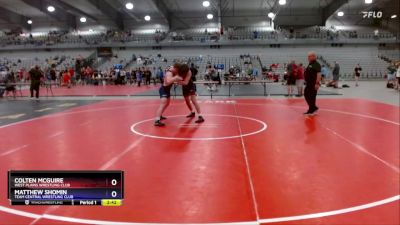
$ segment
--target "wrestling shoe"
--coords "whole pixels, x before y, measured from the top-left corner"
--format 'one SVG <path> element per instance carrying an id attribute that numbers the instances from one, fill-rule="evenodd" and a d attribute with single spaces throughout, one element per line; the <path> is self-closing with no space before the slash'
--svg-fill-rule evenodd
<path id="1" fill-rule="evenodd" d="M 187 118 L 191 118 L 195 117 L 195 112 L 191 112 L 190 114 L 185 117 Z"/>
<path id="2" fill-rule="evenodd" d="M 161 127 L 166 125 L 159 120 L 156 120 L 154 124 L 154 126 L 156 126 Z"/>
<path id="3" fill-rule="evenodd" d="M 199 116 L 197 120 L 196 119 L 195 123 L 203 123 L 205 121 L 203 117 L 201 116 Z"/>

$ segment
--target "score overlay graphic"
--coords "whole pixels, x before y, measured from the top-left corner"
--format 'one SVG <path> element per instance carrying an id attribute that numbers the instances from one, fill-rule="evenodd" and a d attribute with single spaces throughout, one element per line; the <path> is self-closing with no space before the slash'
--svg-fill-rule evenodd
<path id="1" fill-rule="evenodd" d="M 124 197 L 124 171 L 8 171 L 8 197 L 11 205 L 69 205 L 102 206 L 120 206 Z"/>

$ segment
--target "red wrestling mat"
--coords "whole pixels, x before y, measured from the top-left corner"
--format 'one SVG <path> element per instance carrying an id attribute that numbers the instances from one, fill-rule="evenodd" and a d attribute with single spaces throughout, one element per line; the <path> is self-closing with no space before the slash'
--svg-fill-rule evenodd
<path id="1" fill-rule="evenodd" d="M 226 100 L 202 100 L 201 105 L 206 122 L 198 125 L 184 117 L 189 111 L 181 100 L 174 100 L 166 113 L 166 127 L 159 128 L 151 125 L 159 100 L 130 100 L 106 101 L 27 121 L 0 127 L 0 136 L 4 137 L 0 143 L 0 181 L 3 185 L 0 195 L 0 224 L 97 224 L 178 223 L 267 224 L 368 224 L 372 225 L 381 224 L 391 225 L 399 223 L 399 107 L 369 101 L 352 99 L 325 99 L 317 101 L 320 108 L 319 115 L 310 118 L 302 115 L 306 108 L 303 100 L 230 99 Z M 59 206 L 25 206 L 13 207 L 8 204 L 6 189 L 6 171 L 11 170 L 125 170 L 125 199 L 121 207 Z"/>

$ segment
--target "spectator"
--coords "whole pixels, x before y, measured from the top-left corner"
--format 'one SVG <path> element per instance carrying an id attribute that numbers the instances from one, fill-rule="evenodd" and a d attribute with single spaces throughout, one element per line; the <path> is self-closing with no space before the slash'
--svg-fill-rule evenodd
<path id="1" fill-rule="evenodd" d="M 151 79 L 154 83 L 155 86 L 157 82 L 157 68 L 155 67 L 153 67 L 151 71 Z"/>
<path id="2" fill-rule="evenodd" d="M 149 68 L 144 69 L 143 67 L 144 74 L 145 80 L 145 85 L 150 85 L 151 81 L 151 73 L 149 69 Z"/>
<path id="3" fill-rule="evenodd" d="M 77 59 L 75 63 L 76 79 L 79 83 L 80 82 L 81 76 L 81 71 L 82 67 L 81 64 L 81 60 Z"/>
<path id="4" fill-rule="evenodd" d="M 397 65 L 397 69 L 396 74 L 397 82 L 396 89 L 399 90 L 400 90 L 400 62 L 398 62 Z"/>
<path id="5" fill-rule="evenodd" d="M 6 97 L 10 91 L 11 93 L 12 91 L 14 98 L 16 95 L 16 89 L 15 85 L 16 79 L 14 73 L 15 72 L 11 72 L 6 75 L 5 82 L 5 91 Z"/>
<path id="6" fill-rule="evenodd" d="M 75 80 L 75 71 L 72 67 L 69 69 L 69 73 L 72 79 L 73 77 Z"/>
<path id="7" fill-rule="evenodd" d="M 63 71 L 62 76 L 63 83 L 62 86 L 68 86 L 66 87 L 71 88 L 71 76 L 68 70 L 67 69 Z"/>
<path id="8" fill-rule="evenodd" d="M 252 75 L 254 80 L 256 80 L 258 76 L 258 70 L 255 66 L 252 71 Z"/>
<path id="9" fill-rule="evenodd" d="M 56 82 L 60 87 L 62 84 L 62 71 L 61 70 L 57 70 L 56 73 Z"/>
<path id="10" fill-rule="evenodd" d="M 37 65 L 29 71 L 31 83 L 30 88 L 31 99 L 34 95 L 34 90 L 36 93 L 36 97 L 38 100 L 39 96 L 40 83 L 43 76 L 38 65 Z"/>
<path id="11" fill-rule="evenodd" d="M 333 69 L 332 73 L 333 77 L 332 81 L 330 81 L 327 85 L 327 87 L 332 86 L 335 88 L 338 88 L 338 84 L 340 73 L 340 67 L 337 61 L 335 61 L 334 69 Z"/>
<path id="12" fill-rule="evenodd" d="M 164 73 L 161 67 L 160 68 L 159 66 L 158 71 L 157 77 L 162 85 L 163 82 L 164 76 Z"/>
<path id="13" fill-rule="evenodd" d="M 84 70 L 83 76 L 82 77 L 82 81 L 85 86 L 88 82 L 93 72 L 93 71 L 88 65 Z M 69 72 L 69 73 L 71 77 L 72 78 L 73 78 L 73 74 L 70 72 L 73 72 L 72 68 Z"/>
<path id="14" fill-rule="evenodd" d="M 391 87 L 393 88 L 397 82 L 396 77 L 396 67 L 394 63 L 391 63 L 387 68 L 387 87 Z"/>
<path id="15" fill-rule="evenodd" d="M 50 75 L 51 81 L 56 81 L 56 72 L 54 68 L 51 68 L 50 71 Z"/>
<path id="16" fill-rule="evenodd" d="M 126 76 L 126 71 L 124 70 L 120 70 L 120 84 L 123 85 L 125 84 Z"/>
<path id="17" fill-rule="evenodd" d="M 131 73 L 131 77 L 132 81 L 131 84 L 135 84 L 137 80 L 136 77 L 136 70 L 132 69 Z"/>
<path id="18" fill-rule="evenodd" d="M 24 72 L 25 74 L 24 68 L 21 68 L 18 72 L 18 81 L 23 81 L 24 77 Z"/>
<path id="19" fill-rule="evenodd" d="M 6 81 L 8 78 L 10 73 L 8 67 L 7 67 L 0 65 L 0 83 L 2 83 L 6 82 Z"/>
<path id="20" fill-rule="evenodd" d="M 379 39 L 379 30 L 375 30 L 374 33 L 374 39 Z"/>
<path id="21" fill-rule="evenodd" d="M 300 63 L 297 68 L 296 80 L 296 84 L 298 92 L 298 93 L 297 97 L 301 97 L 303 96 L 304 82 L 304 68 L 302 63 Z"/>
<path id="22" fill-rule="evenodd" d="M 0 67 L 0 83 L 5 82 L 6 82 L 7 73 L 7 69 L 5 67 L 1 66 Z M 4 97 L 3 96 L 5 92 L 5 87 L 2 85 L 0 85 L 0 97 Z"/>
<path id="23" fill-rule="evenodd" d="M 287 90 L 288 92 L 286 96 L 288 97 L 292 96 L 293 92 L 293 87 L 296 83 L 297 65 L 296 65 L 294 60 L 292 60 L 287 66 Z"/>
<path id="24" fill-rule="evenodd" d="M 290 34 L 289 38 L 292 39 L 294 36 L 294 28 L 292 27 L 291 26 L 289 30 Z"/>
<path id="25" fill-rule="evenodd" d="M 257 39 L 258 37 L 258 31 L 253 31 L 253 39 Z"/>
<path id="26" fill-rule="evenodd" d="M 325 80 L 328 76 L 329 72 L 327 67 L 324 65 L 323 65 L 321 69 L 321 84 L 325 84 Z"/>
<path id="27" fill-rule="evenodd" d="M 126 80 L 127 84 L 131 85 L 131 71 L 127 70 L 129 71 L 126 71 Z"/>
<path id="28" fill-rule="evenodd" d="M 79 82 L 77 83 L 80 83 L 84 81 L 85 79 L 86 70 L 83 66 L 80 71 L 80 79 L 75 81 Z"/>
<path id="29" fill-rule="evenodd" d="M 141 70 L 140 69 L 139 67 L 136 71 L 136 80 L 139 88 L 141 86 L 142 78 L 143 78 L 143 74 Z"/>
<path id="30" fill-rule="evenodd" d="M 362 69 L 358 63 L 354 69 L 355 74 L 355 78 L 356 84 L 355 83 L 356 88 L 358 85 L 359 87 L 358 82 L 361 75 L 360 71 L 362 71 Z"/>

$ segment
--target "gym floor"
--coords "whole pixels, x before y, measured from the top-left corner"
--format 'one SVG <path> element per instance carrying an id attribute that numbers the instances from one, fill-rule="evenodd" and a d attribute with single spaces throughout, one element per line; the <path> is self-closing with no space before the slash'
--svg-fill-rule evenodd
<path id="1" fill-rule="evenodd" d="M 400 108 L 398 92 L 382 87 L 373 96 L 369 91 L 384 82 L 362 82 L 360 87 L 338 90 L 342 95 L 319 96 L 317 103 L 320 109 L 318 115 L 311 117 L 302 116 L 307 107 L 303 98 L 263 97 L 199 99 L 206 122 L 199 125 L 184 117 L 188 111 L 182 98 L 173 99 L 165 115 L 167 127 L 153 127 L 153 117 L 160 100 L 153 98 L 106 97 L 71 97 L 43 98 L 38 101 L 21 98 L 1 100 L 0 109 L 0 161 L 0 183 L 7 184 L 6 171 L 11 170 L 125 170 L 125 198 L 121 207 L 47 206 L 25 206 L 11 207 L 8 202 L 6 188 L 0 190 L 0 224 L 125 224 L 196 223 L 237 225 L 278 224 L 346 224 L 350 225 L 369 224 L 399 225 Z"/>

